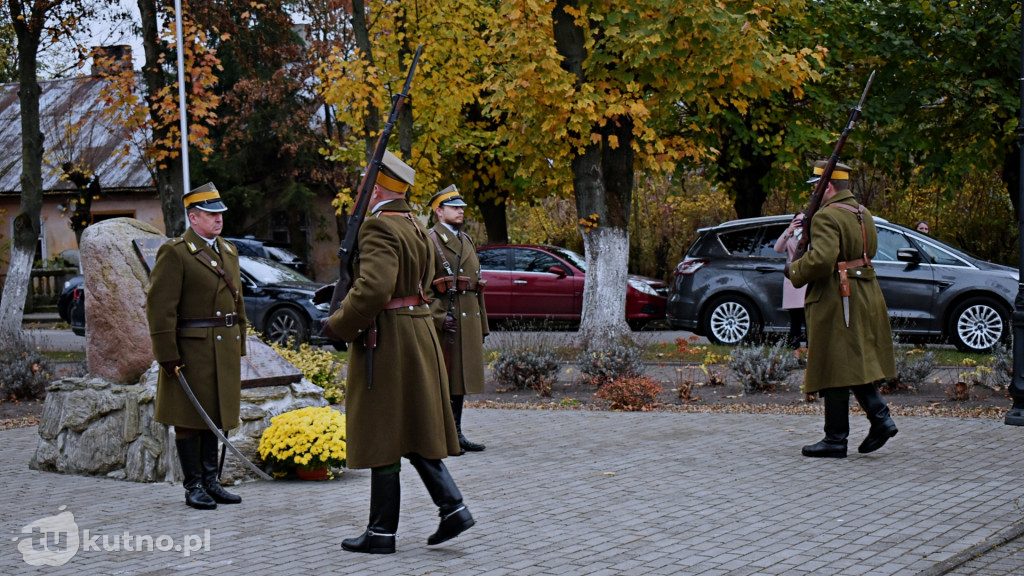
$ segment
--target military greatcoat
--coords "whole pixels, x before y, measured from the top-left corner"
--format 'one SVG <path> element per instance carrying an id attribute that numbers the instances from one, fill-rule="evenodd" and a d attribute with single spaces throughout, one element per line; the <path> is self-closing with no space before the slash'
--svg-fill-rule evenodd
<path id="1" fill-rule="evenodd" d="M 365 218 L 358 235 L 359 257 L 354 266 L 353 285 L 339 308 L 329 319 L 331 330 L 346 342 L 351 342 L 346 393 L 347 449 L 347 466 L 351 468 L 372 468 L 393 465 L 408 453 L 417 453 L 427 459 L 440 459 L 460 452 L 440 345 L 427 303 L 386 310 L 386 305 L 394 299 L 415 296 L 421 289 L 426 293 L 434 274 L 434 253 L 424 230 L 413 221 L 409 204 L 402 199 L 385 203 L 382 210 Z M 373 352 L 373 376 L 367 385 L 367 352 L 363 336 L 375 318 L 377 329 L 377 345 Z"/>
<path id="2" fill-rule="evenodd" d="M 170 240 L 160 247 L 152 273 L 146 308 L 154 356 L 159 363 L 180 360 L 185 364 L 182 371 L 201 405 L 220 429 L 232 429 L 239 425 L 241 355 L 245 356 L 247 324 L 242 293 L 234 295 L 225 280 L 210 263 L 210 258 L 220 265 L 236 290 L 242 290 L 237 249 L 229 242 L 217 237 L 218 253 L 189 228 L 182 237 Z M 161 369 L 159 373 L 157 396 L 155 402 L 155 419 L 165 424 L 194 429 L 206 429 L 206 424 L 194 409 L 176 377 Z M 239 315 L 232 326 L 197 328 L 179 328 L 179 319 L 220 317 L 230 313 Z M 196 258 L 201 251 L 209 258 Z"/>
<path id="3" fill-rule="evenodd" d="M 877 246 L 876 228 L 869 212 L 865 209 L 863 215 L 864 233 L 855 213 L 835 206 L 838 202 L 854 207 L 859 206 L 849 190 L 837 192 L 812 218 L 810 247 L 805 255 L 791 264 L 790 277 L 795 287 L 808 286 L 805 303 L 808 332 L 808 352 L 805 388 L 807 392 L 872 383 L 881 379 L 895 377 L 896 373 L 892 339 L 886 305 L 873 267 L 858 267 L 847 270 L 850 287 L 849 306 L 849 327 L 845 323 L 836 262 L 859 259 L 865 251 L 869 257 L 874 257 Z M 868 244 L 864 250 L 864 234 Z"/>
<path id="4" fill-rule="evenodd" d="M 430 229 L 432 247 L 440 246 L 441 254 L 436 254 L 435 279 L 453 276 L 467 278 L 469 283 L 468 289 L 457 291 L 453 302 L 450 295 L 439 289 L 437 284 L 433 284 L 431 310 L 438 335 L 442 342 L 442 351 L 448 355 L 451 367 L 448 373 L 450 390 L 452 395 L 478 394 L 484 392 L 484 372 L 483 341 L 489 330 L 484 303 L 484 295 L 479 286 L 482 276 L 474 242 L 466 233 L 455 234 L 444 225 L 439 224 Z M 448 351 L 442 326 L 450 306 L 459 326 Z M 450 271 L 444 268 L 444 259 L 449 263 Z M 435 245 L 433 237 L 438 241 Z"/>

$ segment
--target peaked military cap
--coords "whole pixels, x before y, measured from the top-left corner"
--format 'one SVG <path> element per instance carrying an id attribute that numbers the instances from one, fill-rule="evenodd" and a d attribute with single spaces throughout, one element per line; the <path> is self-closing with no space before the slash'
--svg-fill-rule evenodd
<path id="1" fill-rule="evenodd" d="M 228 208 L 223 203 L 216 187 L 211 181 L 185 194 L 183 199 L 186 210 L 193 207 L 208 212 L 225 212 Z"/>
<path id="2" fill-rule="evenodd" d="M 456 186 L 452 184 L 436 194 L 430 199 L 429 204 L 432 210 L 435 210 L 441 206 L 464 207 L 467 205 Z"/>
<path id="3" fill-rule="evenodd" d="M 398 193 L 405 193 L 414 182 L 415 171 L 411 167 L 389 151 L 385 151 L 376 179 L 376 183 L 389 190 Z"/>
<path id="4" fill-rule="evenodd" d="M 850 180 L 851 167 L 845 164 L 836 162 L 830 180 Z M 815 183 L 819 181 L 827 164 L 827 160 L 820 160 L 814 163 L 813 176 L 807 180 L 807 183 Z"/>

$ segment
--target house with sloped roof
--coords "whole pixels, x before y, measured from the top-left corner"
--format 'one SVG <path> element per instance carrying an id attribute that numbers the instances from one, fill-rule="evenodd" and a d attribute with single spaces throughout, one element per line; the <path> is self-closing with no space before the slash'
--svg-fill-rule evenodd
<path id="1" fill-rule="evenodd" d="M 86 224 L 114 217 L 131 217 L 146 222 L 163 232 L 164 224 L 160 201 L 153 177 L 143 155 L 143 135 L 129 133 L 107 114 L 102 94 L 112 72 L 131 65 L 130 48 L 117 46 L 107 48 L 112 65 L 108 67 L 94 65 L 89 76 L 41 81 L 40 124 L 44 139 L 42 179 L 44 192 L 41 216 L 41 232 L 36 255 L 36 260 L 54 260 L 66 251 L 78 249 L 72 219 L 82 198 L 91 202 Z M 19 83 L 0 84 L 0 278 L 6 274 L 13 220 L 20 210 L 22 159 Z"/>

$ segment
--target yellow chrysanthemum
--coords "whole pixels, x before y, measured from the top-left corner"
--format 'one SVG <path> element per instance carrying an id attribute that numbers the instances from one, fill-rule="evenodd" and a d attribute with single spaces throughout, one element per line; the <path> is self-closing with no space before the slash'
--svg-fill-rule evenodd
<path id="1" fill-rule="evenodd" d="M 345 416 L 329 406 L 324 407 L 309 407 L 291 411 L 271 418 L 271 426 L 264 431 L 258 449 L 260 456 L 266 461 L 287 467 L 298 466 L 308 466 L 312 464 L 325 464 L 331 467 L 344 466 L 346 454 L 345 437 Z"/>

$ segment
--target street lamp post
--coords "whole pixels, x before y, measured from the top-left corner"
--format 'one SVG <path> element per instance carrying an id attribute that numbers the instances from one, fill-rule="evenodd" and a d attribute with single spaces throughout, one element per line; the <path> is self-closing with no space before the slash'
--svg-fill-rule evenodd
<path id="1" fill-rule="evenodd" d="M 1013 373 L 1009 390 L 1013 403 L 1004 420 L 1005 425 L 1024 426 L 1024 17 L 1022 17 L 1021 50 L 1021 72 L 1019 80 L 1021 93 L 1021 107 L 1018 125 L 1018 142 L 1020 150 L 1020 169 L 1017 210 L 1018 216 L 1018 242 L 1020 257 L 1018 275 L 1018 293 L 1015 300 L 1012 318 L 1013 330 Z"/>

